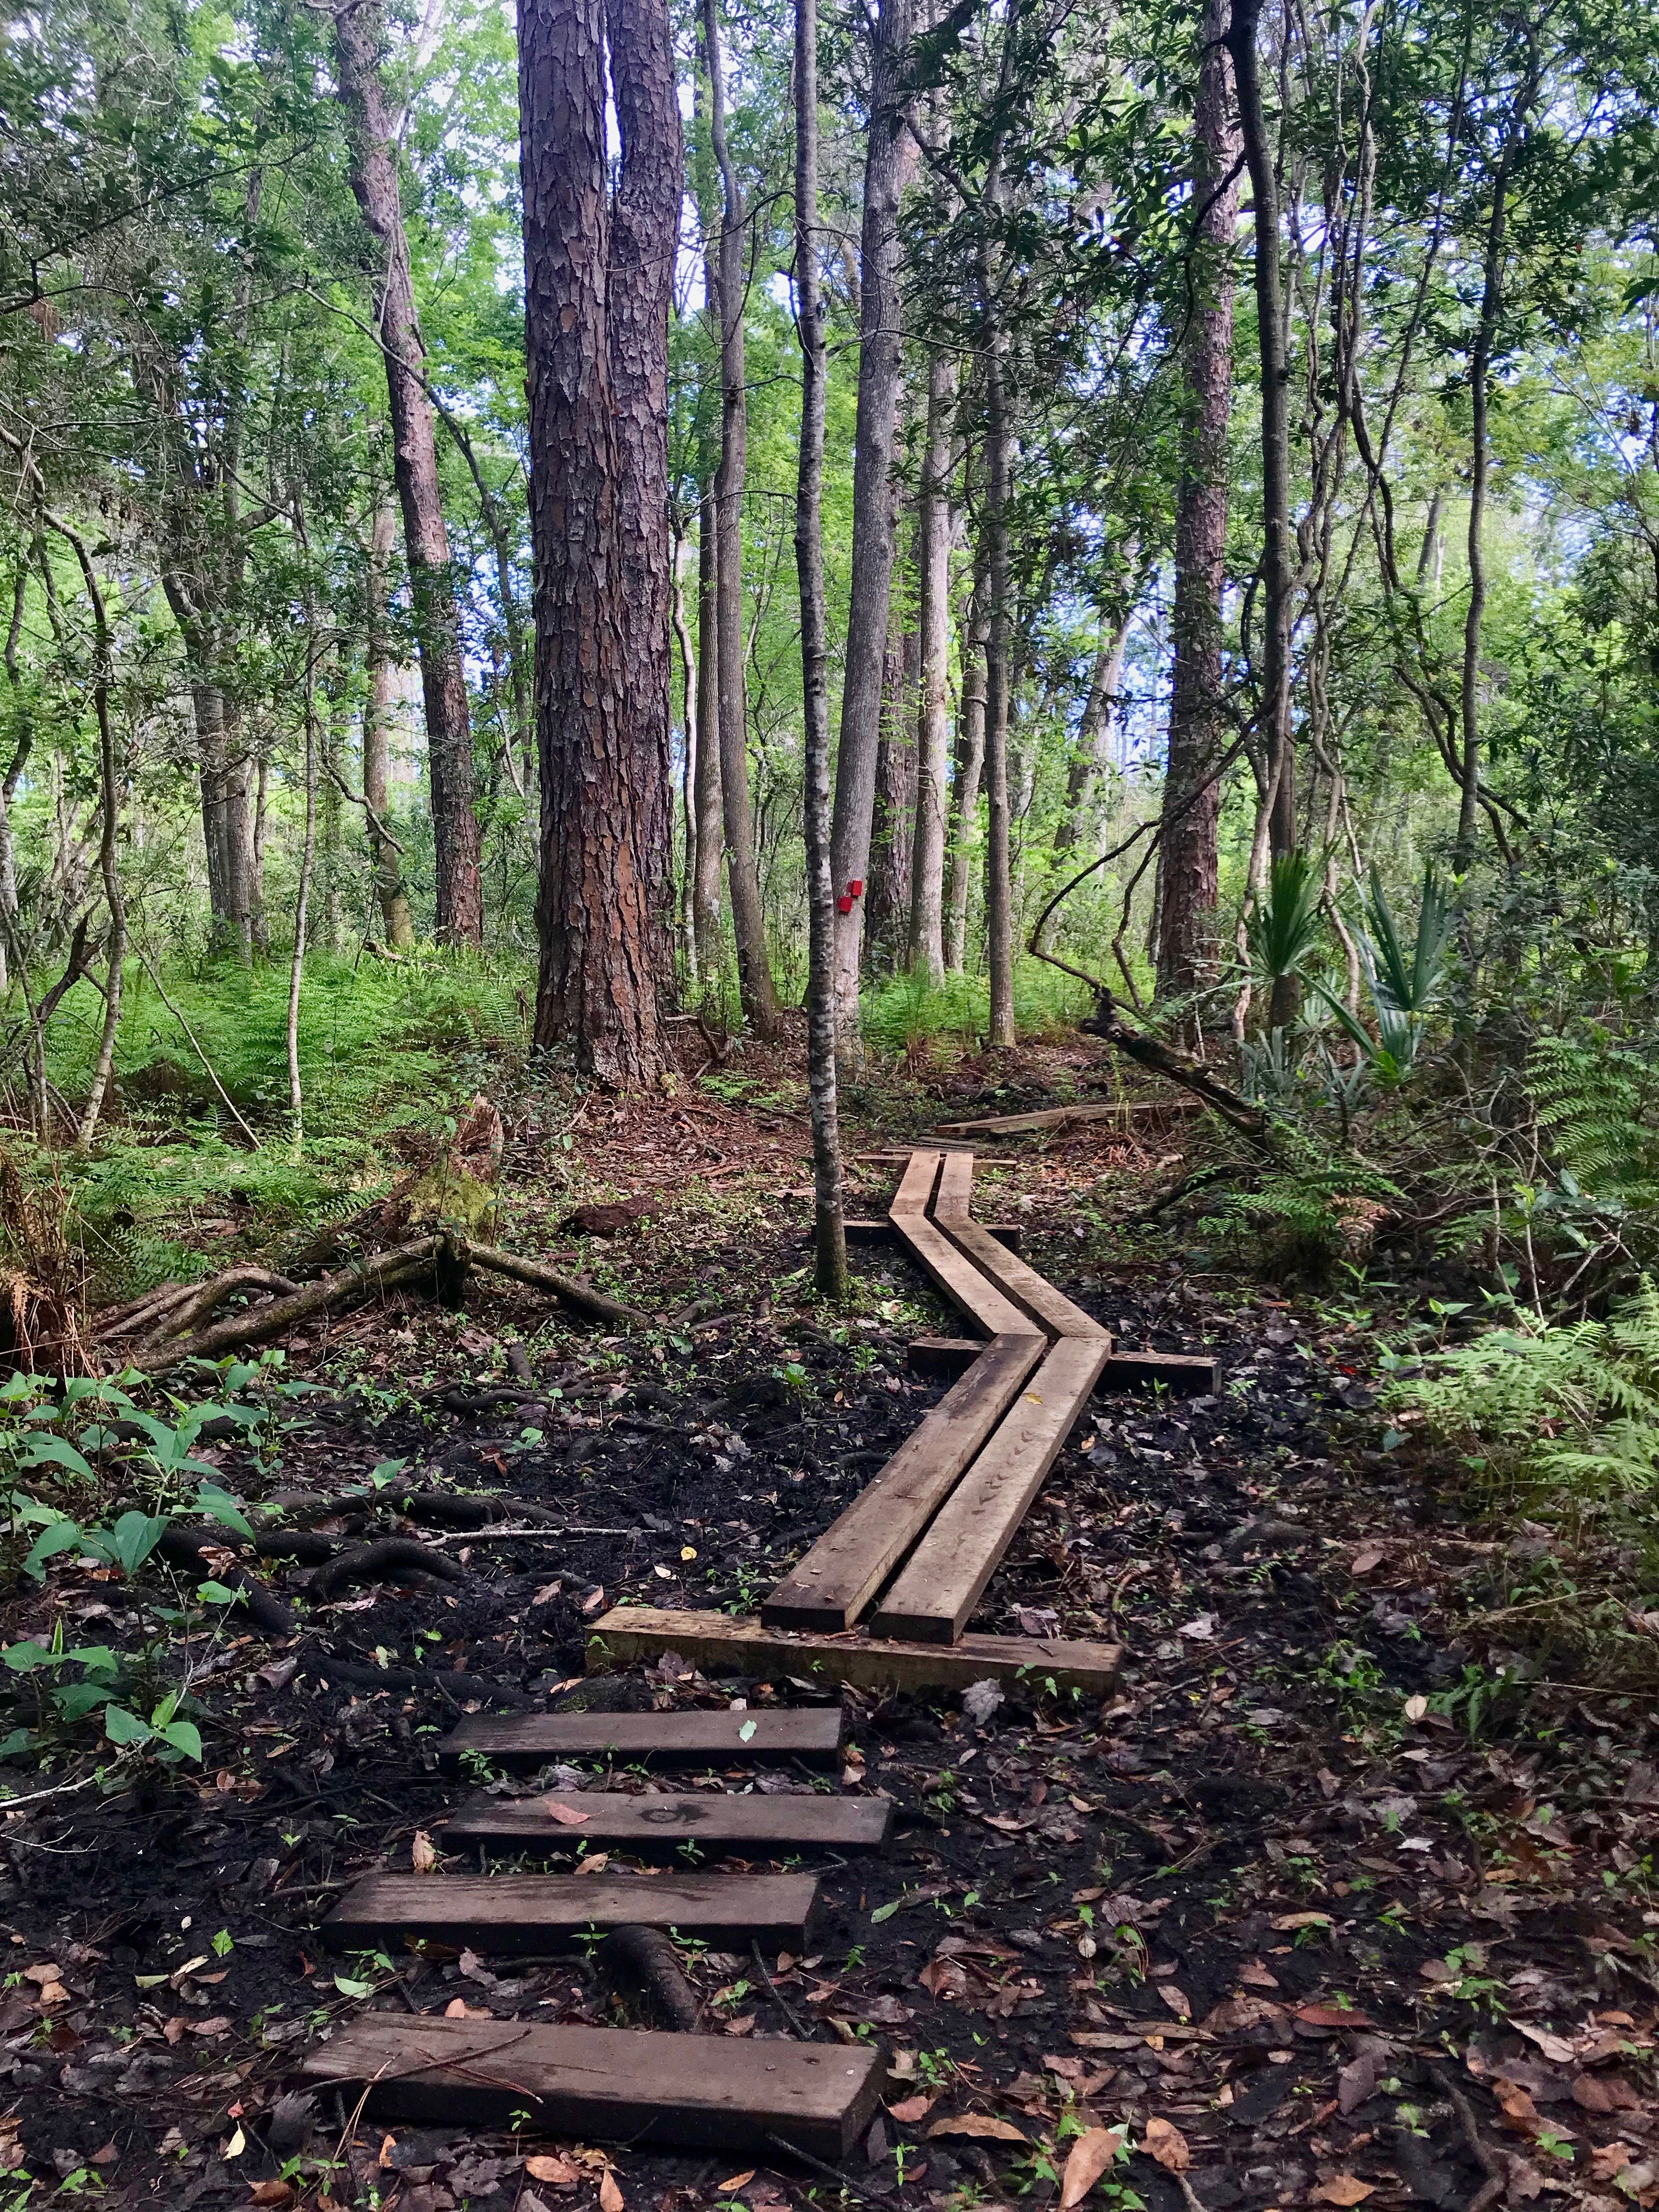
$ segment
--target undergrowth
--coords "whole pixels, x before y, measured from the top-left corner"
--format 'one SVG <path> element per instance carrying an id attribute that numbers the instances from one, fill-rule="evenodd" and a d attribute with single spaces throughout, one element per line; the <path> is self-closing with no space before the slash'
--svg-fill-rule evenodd
<path id="1" fill-rule="evenodd" d="M 920 1060 L 941 1046 L 962 1054 L 972 1053 L 983 1042 L 989 1023 L 988 981 L 981 975 L 955 975 L 936 987 L 917 975 L 899 976 L 866 989 L 861 1000 L 861 1027 L 866 1042 L 882 1058 Z M 1016 1025 L 1022 1036 L 1041 1036 L 1072 1028 L 1091 1002 L 1085 986 L 1045 963 L 1027 959 L 1017 963 L 1013 981 Z"/>

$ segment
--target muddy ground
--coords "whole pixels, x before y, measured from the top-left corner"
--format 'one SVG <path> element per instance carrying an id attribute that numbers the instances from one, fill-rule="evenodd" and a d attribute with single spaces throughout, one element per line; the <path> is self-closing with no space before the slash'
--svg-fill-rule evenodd
<path id="1" fill-rule="evenodd" d="M 1070 2146 L 1091 2128 L 1125 2134 L 1096 2196 L 1162 2212 L 1263 2212 L 1271 2206 L 1659 2202 L 1654 2072 L 1659 1741 L 1648 1698 L 1541 1673 L 1517 1620 L 1481 1630 L 1552 1549 L 1546 1533 L 1470 1522 L 1453 1471 L 1382 1447 L 1368 1310 L 1322 1302 L 1192 1249 L 1190 1233 L 1121 1224 L 1184 1140 L 1155 1133 L 1139 1146 L 1074 1140 L 988 1165 L 979 1216 L 1023 1219 L 1033 1262 L 1128 1345 L 1218 1353 L 1223 1388 L 1185 1403 L 1103 1396 L 1060 1461 L 972 1626 L 1122 1642 L 1121 1687 L 1104 1703 L 1014 1692 L 970 1718 L 959 1700 L 846 1698 L 850 1751 L 836 1788 L 891 1797 L 898 1832 L 885 1859 L 827 1869 L 810 1954 L 768 1963 L 775 1995 L 740 1954 L 690 1959 L 711 2033 L 875 2039 L 890 2057 L 892 2087 L 845 2182 L 868 2199 L 911 2207 L 1054 2201 Z M 0 1911 L 13 1966 L 0 2005 L 0 2157 L 12 2196 L 98 2193 L 125 2203 L 585 2209 L 771 2203 L 837 2195 L 825 2175 L 725 2160 L 349 2122 L 331 2103 L 283 2102 L 307 2039 L 366 2008 L 601 2022 L 620 2014 L 583 1962 L 326 1957 L 315 1927 L 356 1873 L 410 1864 L 473 1785 L 438 1775 L 434 1746 L 459 1712 L 581 1699 L 586 1623 L 618 1600 L 750 1611 L 941 1394 L 907 1371 L 904 1341 L 951 1321 L 896 1255 L 863 1252 L 857 1310 L 831 1321 L 805 1296 L 800 1121 L 710 1103 L 591 1129 L 586 1194 L 651 1204 L 605 1241 L 558 1229 L 572 1201 L 520 1131 L 514 1243 L 563 1255 L 666 1319 L 647 1337 L 607 1339 L 564 1325 L 531 1295 L 477 1284 L 461 1316 L 403 1298 L 289 1346 L 290 1372 L 318 1382 L 257 1462 L 234 1443 L 211 1448 L 225 1486 L 247 1498 L 356 1489 L 395 1460 L 380 1507 L 325 1516 L 318 1532 L 343 1543 L 403 1524 L 382 1503 L 403 1490 L 508 1493 L 552 1516 L 529 1536 L 410 1528 L 454 1562 L 459 1581 L 393 1576 L 306 1606 L 303 1567 L 266 1572 L 301 1613 L 295 1638 L 221 1629 L 187 1647 L 206 1758 L 106 1797 L 46 1796 L 6 1817 Z M 162 1578 L 63 1566 L 9 1601 L 8 1635 L 165 1644 Z M 792 1681 L 707 1680 L 669 1663 L 606 1692 L 636 1705 L 811 1702 Z M 870 1212 L 890 1192 L 897 1164 L 868 1158 L 860 1170 Z M 14 1764 L 11 1788 L 51 1787 Z"/>

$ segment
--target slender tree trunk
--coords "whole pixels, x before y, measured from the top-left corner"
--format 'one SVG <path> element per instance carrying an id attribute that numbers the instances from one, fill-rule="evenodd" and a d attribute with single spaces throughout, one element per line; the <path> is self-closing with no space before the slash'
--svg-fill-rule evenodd
<path id="1" fill-rule="evenodd" d="M 1290 619 L 1291 592 L 1288 398 L 1289 368 L 1283 311 L 1278 187 L 1260 75 L 1257 40 L 1261 0 L 1232 0 L 1226 45 L 1232 62 L 1243 143 L 1253 197 L 1253 259 L 1259 348 L 1263 480 L 1262 641 L 1260 735 L 1267 771 L 1267 848 L 1275 860 L 1297 850 L 1296 774 L 1289 692 Z M 1269 1011 L 1270 1025 L 1281 1027 L 1294 1018 L 1300 1003 L 1299 981 L 1293 975 L 1275 979 Z"/>
<path id="2" fill-rule="evenodd" d="M 362 777 L 368 816 L 375 886 L 388 945 L 399 951 L 412 949 L 416 940 L 398 849 L 387 834 L 390 730 L 393 694 L 393 666 L 391 658 L 388 621 L 388 571 L 396 521 L 390 501 L 378 497 L 373 518 L 368 574 L 368 692 L 362 722 Z"/>
<path id="3" fill-rule="evenodd" d="M 1161 893 L 1156 953 L 1158 997 L 1187 1000 L 1214 987 L 1220 973 L 1218 931 L 1219 780 L 1213 773 L 1228 742 L 1223 694 L 1222 614 L 1229 501 L 1228 431 L 1231 408 L 1238 144 L 1225 34 L 1230 0 L 1206 0 L 1200 32 L 1202 52 L 1194 125 L 1194 200 L 1199 213 L 1189 269 L 1191 289 L 1183 349 L 1184 389 L 1176 525 L 1173 670 L 1159 864 Z M 1199 1048 L 1199 1014 L 1194 1007 L 1183 1018 L 1182 1042 L 1190 1051 Z"/>
<path id="4" fill-rule="evenodd" d="M 726 142 L 723 66 L 719 37 L 718 0 L 703 0 L 705 42 L 709 72 L 711 131 L 722 186 L 723 212 L 719 252 L 722 400 L 721 457 L 715 489 L 718 722 L 722 796 L 732 921 L 743 1012 L 760 1036 L 770 1037 L 778 1029 L 778 1006 L 767 948 L 754 841 L 754 820 L 748 768 L 742 561 L 742 503 L 745 480 L 747 417 L 744 327 L 747 237 L 743 198 Z"/>
<path id="5" fill-rule="evenodd" d="M 1460 690 L 1460 806 L 1453 866 L 1459 873 L 1467 872 L 1474 861 L 1480 789 L 1480 658 L 1487 587 L 1484 549 L 1484 526 L 1489 478 L 1490 452 L 1488 430 L 1491 357 L 1500 313 L 1511 149 L 1506 148 L 1499 163 L 1487 228 L 1480 315 L 1470 362 L 1471 465 L 1467 544 L 1470 586 L 1465 625 Z"/>
<path id="6" fill-rule="evenodd" d="M 105 600 L 88 552 L 79 534 L 64 524 L 53 524 L 73 546 L 93 611 L 95 636 L 93 696 L 98 732 L 101 817 L 99 860 L 109 921 L 103 1019 L 93 1075 L 76 1133 L 76 1146 L 84 1152 L 91 1145 L 109 1088 L 122 1010 L 124 968 L 128 940 L 128 921 L 119 872 L 118 842 L 121 776 L 110 711 L 112 667 L 111 636 Z M 40 1041 L 40 1063 L 44 1086 L 44 1036 Z"/>
<path id="7" fill-rule="evenodd" d="M 989 1044 L 993 1050 L 1014 1046 L 1012 890 L 1008 748 L 1010 720 L 1011 580 L 1008 510 L 1012 490 L 1006 345 L 992 270 L 993 249 L 988 238 L 981 238 L 980 251 L 981 310 L 986 319 L 986 475 L 984 520 L 988 607 L 986 662 L 985 757 L 988 807 L 986 894 L 989 979 Z M 997 165 L 994 161 L 986 198 L 995 205 Z"/>
<path id="8" fill-rule="evenodd" d="M 915 679 L 919 666 L 918 637 L 905 629 L 902 586 L 896 573 L 884 667 L 881 735 L 878 745 L 868 882 L 865 890 L 865 965 L 871 973 L 891 974 L 903 966 L 908 939 L 916 765 Z"/>
<path id="9" fill-rule="evenodd" d="M 681 657 L 684 749 L 680 793 L 684 860 L 680 912 L 681 937 L 687 981 L 695 987 L 701 974 L 694 916 L 695 890 L 700 863 L 695 794 L 700 750 L 700 724 L 698 712 L 699 663 L 687 619 L 684 578 L 686 538 L 676 528 L 671 562 L 672 626 Z"/>
<path id="10" fill-rule="evenodd" d="M 957 381 L 955 360 L 940 348 L 930 361 L 927 446 L 921 481 L 919 535 L 919 607 L 920 659 L 915 826 L 908 951 L 908 967 L 936 987 L 942 982 L 945 967 L 944 927 L 945 855 L 950 761 L 949 687 L 951 505 Z"/>
<path id="11" fill-rule="evenodd" d="M 964 971 L 973 866 L 985 752 L 988 580 L 985 560 L 985 539 L 981 530 L 976 551 L 974 574 L 962 627 L 962 692 L 957 728 L 948 860 L 945 955 L 946 972 L 959 975 Z"/>
<path id="12" fill-rule="evenodd" d="M 902 313 L 898 216 L 905 170 L 904 70 L 911 35 L 911 0 L 882 0 L 869 32 L 871 83 L 860 244 L 860 349 L 855 434 L 851 590 L 832 826 L 832 873 L 839 898 L 850 896 L 851 905 L 838 921 L 836 973 L 838 1050 L 844 1066 L 855 1064 L 859 1050 L 859 985 L 864 916 L 862 887 L 869 869 L 894 544 L 890 488 L 902 369 Z"/>
<path id="13" fill-rule="evenodd" d="M 380 253 L 371 270 L 375 324 L 386 365 L 395 466 L 420 659 L 428 736 L 436 874 L 436 933 L 441 944 L 479 946 L 483 939 L 481 849 L 458 589 L 442 511 L 433 409 L 422 383 L 424 349 L 414 296 L 402 210 L 394 127 L 380 73 L 384 18 L 379 0 L 356 0 L 336 15 L 337 72 L 340 99 L 347 112 L 352 190 Z"/>
<path id="14" fill-rule="evenodd" d="M 303 1154 L 303 1093 L 299 1051 L 300 1012 L 315 851 L 318 769 L 315 649 L 316 625 L 314 610 L 311 617 L 303 697 L 305 807 L 301 866 L 295 901 L 295 927 L 288 994 L 286 1035 L 291 1119 L 290 1140 L 293 1155 L 297 1160 Z"/>
<path id="15" fill-rule="evenodd" d="M 653 1082 L 663 1069 L 653 884 L 641 881 L 635 861 L 641 754 L 629 732 L 617 433 L 605 310 L 610 259 L 603 0 L 524 0 L 519 26 L 531 463 L 530 507 L 536 561 L 537 702 L 541 797 L 538 1043 L 574 1045 L 579 1067 L 610 1085 Z"/>
<path id="16" fill-rule="evenodd" d="M 1115 622 L 1110 635 L 1097 653 L 1068 769 L 1065 814 L 1053 843 L 1055 853 L 1069 852 L 1087 841 L 1102 781 L 1114 763 L 1115 709 L 1121 683 L 1131 613 L 1127 608 Z"/>
<path id="17" fill-rule="evenodd" d="M 693 887 L 693 921 L 699 974 L 705 994 L 713 988 L 721 963 L 721 900 L 725 848 L 724 807 L 720 767 L 718 676 L 718 613 L 716 532 L 713 477 L 704 483 L 699 520 L 698 559 L 697 757 L 694 797 L 696 826 L 696 870 Z"/>
<path id="18" fill-rule="evenodd" d="M 611 206 L 606 324 L 620 469 L 621 583 L 627 647 L 624 672 L 626 724 L 638 754 L 635 867 L 653 911 L 662 988 L 672 993 L 673 906 L 670 603 L 672 592 L 668 466 L 668 334 L 684 182 L 681 127 L 672 40 L 666 0 L 607 0 L 611 83 L 622 144 L 621 172 Z"/>
<path id="19" fill-rule="evenodd" d="M 809 925 L 808 1060 L 815 1188 L 815 1279 L 820 1295 L 840 1301 L 848 1290 L 844 1190 L 838 1121 L 835 986 L 836 891 L 831 872 L 828 653 L 822 553 L 821 500 L 828 361 L 818 270 L 818 116 L 816 0 L 796 0 L 794 68 L 796 102 L 795 218 L 795 283 L 803 382 L 795 539 L 801 622 L 804 710 L 805 815 Z"/>

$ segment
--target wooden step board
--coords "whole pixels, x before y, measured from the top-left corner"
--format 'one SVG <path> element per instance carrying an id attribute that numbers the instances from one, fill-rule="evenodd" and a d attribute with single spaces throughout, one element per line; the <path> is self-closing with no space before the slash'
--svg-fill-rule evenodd
<path id="1" fill-rule="evenodd" d="M 970 1219 L 969 1205 L 975 1161 L 972 1153 L 954 1153 L 944 1158 L 933 1211 L 933 1219 L 985 1279 L 1031 1316 L 1033 1322 L 1052 1335 L 1100 1339 L 1109 1350 L 1110 1338 L 1103 1328 L 983 1227 Z"/>
<path id="2" fill-rule="evenodd" d="M 851 1853 L 881 1850 L 890 1838 L 895 1808 L 886 1800 L 817 1794 L 696 1792 L 630 1795 L 617 1791 L 584 1790 L 513 1800 L 481 1794 L 471 1800 L 441 1832 L 447 1847 L 481 1846 L 541 1856 L 574 1853 L 582 1846 L 672 1863 L 684 1850 L 690 1863 L 703 1856 L 785 1857 L 816 1850 Z"/>
<path id="3" fill-rule="evenodd" d="M 943 1155 L 935 1152 L 914 1152 L 888 1215 L 898 1238 L 943 1293 L 990 1338 L 1005 1334 L 1030 1334 L 1036 1326 L 1025 1311 L 986 1279 L 927 1217 L 927 1209 Z"/>
<path id="4" fill-rule="evenodd" d="M 1124 1101 L 1091 1101 L 1012 1115 L 940 1124 L 936 1133 L 940 1137 L 969 1137 L 1030 1133 L 1094 1122 L 1115 1122 L 1127 1130 L 1135 1118 L 1178 1116 L 1202 1110 L 1203 1102 L 1188 1094 L 1166 1099 Z"/>
<path id="5" fill-rule="evenodd" d="M 1003 1418 L 1044 1350 L 1043 1339 L 1033 1334 L 1000 1335 L 981 1349 L 970 1370 L 923 1419 L 907 1441 L 763 1603 L 760 1620 L 767 1628 L 839 1632 L 851 1627 L 922 1533 Z"/>
<path id="6" fill-rule="evenodd" d="M 1213 1395 L 1218 1385 L 1218 1364 L 1214 1356 L 1127 1350 L 1115 1344 L 1104 1363 L 1097 1388 L 1097 1394 L 1165 1391 L 1177 1397 Z M 983 1354 L 987 1347 L 978 1340 L 926 1335 L 911 1340 L 906 1349 L 906 1364 L 914 1374 L 932 1379 L 961 1377 Z"/>
<path id="7" fill-rule="evenodd" d="M 1110 1346 L 1103 1335 L 1097 1338 L 1066 1337 L 1054 1345 L 1020 1398 L 929 1528 L 871 1623 L 875 1635 L 948 1644 L 957 1640 L 1089 1398 Z"/>
<path id="8" fill-rule="evenodd" d="M 720 2037 L 380 2013 L 345 2023 L 307 2055 L 302 2069 L 307 2081 L 346 2090 L 349 2104 L 365 2089 L 369 2118 L 482 2130 L 525 2125 L 534 2135 L 771 2154 L 780 2141 L 830 2164 L 848 2158 L 877 2109 L 886 2076 L 880 2051 L 842 2045 L 739 2041 Z"/>
<path id="9" fill-rule="evenodd" d="M 811 1875 L 700 1874 L 452 1876 L 380 1873 L 355 1882 L 319 1929 L 323 1943 L 335 1952 L 400 1947 L 406 1938 L 424 1938 L 487 1954 L 544 1955 L 572 1949 L 592 1932 L 630 1924 L 651 1926 L 744 1952 L 757 1939 L 767 1948 L 804 1949 L 817 1883 Z"/>
<path id="10" fill-rule="evenodd" d="M 862 1632 L 837 1635 L 768 1630 L 754 1617 L 619 1606 L 590 1629 L 586 1662 L 590 1674 L 626 1669 L 673 1650 L 708 1675 L 850 1683 L 855 1686 L 915 1692 L 960 1690 L 981 1679 L 1012 1685 L 1031 1675 L 1091 1696 L 1109 1693 L 1117 1680 L 1121 1647 L 1080 1640 L 963 1635 L 952 1645 L 886 1640 Z"/>
<path id="11" fill-rule="evenodd" d="M 694 1770 L 734 1765 L 802 1762 L 817 1768 L 837 1765 L 845 1728 L 841 1709 L 836 1706 L 769 1711 L 690 1711 L 639 1713 L 576 1713 L 467 1717 L 438 1746 L 440 1763 L 446 1771 L 459 1771 L 465 1753 L 477 1753 L 503 1771 L 530 1771 L 556 1761 L 603 1762 L 616 1766 L 642 1765 L 658 1770 Z"/>

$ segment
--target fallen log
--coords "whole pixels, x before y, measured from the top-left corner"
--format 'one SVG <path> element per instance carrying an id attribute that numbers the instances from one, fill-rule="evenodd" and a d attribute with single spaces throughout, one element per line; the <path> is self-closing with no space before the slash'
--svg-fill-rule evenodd
<path id="1" fill-rule="evenodd" d="M 305 1593 L 313 1601 L 331 1595 L 343 1583 L 366 1582 L 418 1571 L 453 1584 L 466 1582 L 465 1571 L 447 1556 L 411 1539 L 393 1537 L 341 1551 L 312 1573 Z"/>
<path id="2" fill-rule="evenodd" d="M 190 1358 L 216 1358 L 247 1345 L 264 1341 L 322 1313 L 335 1310 L 361 1295 L 404 1279 L 431 1264 L 440 1239 L 430 1234 L 360 1261 L 252 1310 L 230 1317 L 191 1336 L 138 1346 L 131 1355 L 132 1364 L 155 1373 Z"/>
<path id="3" fill-rule="evenodd" d="M 1195 1060 L 1145 1031 L 1133 1029 L 1124 1021 L 1114 994 L 1097 979 L 1091 979 L 1097 992 L 1097 1012 L 1077 1024 L 1083 1033 L 1100 1036 L 1141 1066 L 1158 1073 L 1196 1095 L 1231 1127 L 1260 1149 L 1271 1152 L 1271 1125 L 1265 1111 L 1216 1079 Z"/>
<path id="4" fill-rule="evenodd" d="M 625 1325 L 650 1326 L 650 1317 L 541 1262 L 525 1259 L 456 1233 L 453 1241 L 462 1261 L 542 1290 L 588 1317 Z"/>

